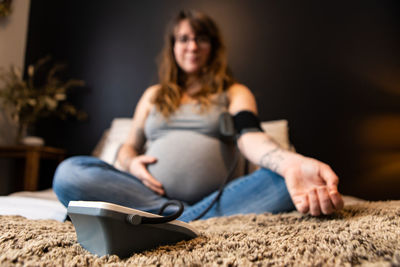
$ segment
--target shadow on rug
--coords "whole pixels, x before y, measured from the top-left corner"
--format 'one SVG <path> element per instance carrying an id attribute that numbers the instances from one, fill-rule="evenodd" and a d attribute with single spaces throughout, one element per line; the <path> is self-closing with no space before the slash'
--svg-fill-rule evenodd
<path id="1" fill-rule="evenodd" d="M 78 244 L 73 226 L 70 222 L 61 223 L 49 220 L 30 220 L 17 216 L 0 216 L 0 266 L 14 265 L 37 266 L 98 266 L 102 265 L 117 266 L 217 266 L 278 266 L 287 265 L 330 266 L 337 265 L 400 266 L 400 201 L 389 201 L 385 202 L 365 202 L 349 205 L 336 215 L 316 218 L 302 215 L 296 212 L 274 215 L 269 214 L 255 215 L 244 215 L 210 219 L 190 223 L 201 232 L 201 236 L 193 240 L 170 246 L 164 246 L 152 251 L 135 254 L 126 259 L 121 259 L 114 255 L 98 257 L 89 253 Z"/>

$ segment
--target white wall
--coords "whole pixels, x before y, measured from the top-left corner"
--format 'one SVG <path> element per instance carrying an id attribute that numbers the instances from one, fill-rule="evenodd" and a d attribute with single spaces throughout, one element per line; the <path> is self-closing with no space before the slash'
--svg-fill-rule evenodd
<path id="1" fill-rule="evenodd" d="M 14 0 L 12 4 L 12 11 L 11 15 L 5 18 L 0 18 L 0 68 L 8 68 L 11 64 L 22 69 L 24 65 L 29 13 L 30 0 Z M 0 159 L 0 195 L 9 194 L 12 190 L 13 181 L 9 179 L 16 176 L 12 174 L 15 170 L 14 166 L 15 162 L 10 159 Z M 16 132 L 16 127 L 4 111 L 2 106 L 0 106 L 0 145 L 10 144 L 14 143 Z"/>
<path id="2" fill-rule="evenodd" d="M 4 18 L 0 18 L 0 68 L 8 68 L 11 64 L 18 67 L 23 68 L 25 57 L 26 42 L 27 36 L 28 23 L 30 0 L 14 0 L 12 3 L 12 8 L 13 10 L 10 16 Z M 2 106 L 0 108 L 0 145 L 9 144 L 13 143 L 15 138 L 16 127 L 5 113 Z"/>

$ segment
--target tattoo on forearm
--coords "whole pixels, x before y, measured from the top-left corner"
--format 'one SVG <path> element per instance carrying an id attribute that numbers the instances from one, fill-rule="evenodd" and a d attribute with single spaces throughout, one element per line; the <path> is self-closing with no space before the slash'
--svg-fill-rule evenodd
<path id="1" fill-rule="evenodd" d="M 277 172 L 279 165 L 284 158 L 282 154 L 279 152 L 281 152 L 281 148 L 279 147 L 277 147 L 273 149 L 264 154 L 260 159 L 259 164 L 262 168 L 263 167 L 267 168 L 275 172 Z"/>

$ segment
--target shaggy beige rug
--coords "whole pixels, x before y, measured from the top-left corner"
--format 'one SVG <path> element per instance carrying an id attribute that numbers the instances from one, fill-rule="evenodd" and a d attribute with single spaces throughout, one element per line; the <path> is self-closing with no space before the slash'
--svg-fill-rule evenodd
<path id="1" fill-rule="evenodd" d="M 154 250 L 136 254 L 126 259 L 121 259 L 114 255 L 98 257 L 89 253 L 78 244 L 73 226 L 70 222 L 63 223 L 47 220 L 30 220 L 17 216 L 0 216 L 0 266 L 98 266 L 102 265 L 113 266 L 245 266 L 348 266 L 352 265 L 373 266 L 400 266 L 400 201 L 389 201 L 387 202 L 366 202 L 348 205 L 337 215 L 316 218 L 302 215 L 296 212 L 274 215 L 269 214 L 226 217 L 194 222 L 190 223 L 201 232 L 201 236 L 193 240 L 159 248 Z"/>

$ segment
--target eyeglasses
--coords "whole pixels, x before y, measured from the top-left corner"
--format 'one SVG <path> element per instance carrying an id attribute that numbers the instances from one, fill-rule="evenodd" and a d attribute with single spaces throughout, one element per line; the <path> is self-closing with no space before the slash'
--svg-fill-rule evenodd
<path id="1" fill-rule="evenodd" d="M 175 38 L 176 42 L 182 45 L 187 45 L 191 42 L 189 41 L 194 41 L 198 46 L 205 47 L 209 45 L 210 45 L 211 41 L 209 37 L 205 35 L 201 35 L 193 37 L 189 37 L 188 35 L 182 35 Z"/>

